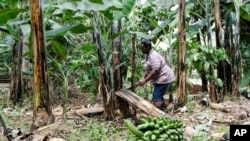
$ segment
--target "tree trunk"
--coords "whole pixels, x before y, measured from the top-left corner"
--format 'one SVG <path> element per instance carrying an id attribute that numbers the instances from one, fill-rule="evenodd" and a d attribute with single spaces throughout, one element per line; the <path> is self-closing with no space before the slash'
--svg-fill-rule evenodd
<path id="1" fill-rule="evenodd" d="M 210 98 L 212 102 L 217 103 L 218 97 L 217 97 L 215 81 L 213 80 L 214 79 L 210 80 Z M 214 76 L 214 67 L 211 66 L 210 69 L 210 75 L 213 76 Z"/>
<path id="2" fill-rule="evenodd" d="M 101 42 L 101 37 L 99 30 L 99 20 L 100 18 L 97 12 L 95 12 L 94 15 L 94 24 L 95 32 L 93 36 L 94 43 L 96 44 L 98 52 L 98 58 L 100 69 L 100 93 L 101 93 L 103 97 L 104 107 L 104 119 L 107 120 L 111 120 L 115 118 L 114 110 L 115 108 L 114 98 L 114 94 L 111 91 L 111 87 L 109 75 L 109 72 L 106 71 L 105 66 L 105 61 L 103 57 L 103 50 Z"/>
<path id="3" fill-rule="evenodd" d="M 239 89 L 240 74 L 240 70 L 241 64 L 240 66 L 241 60 L 240 50 L 239 47 L 240 47 L 239 44 L 240 34 L 239 36 L 240 22 L 240 9 L 239 11 L 240 4 L 240 0 L 239 2 L 235 1 L 234 6 L 235 4 L 236 18 L 236 23 L 231 26 L 235 26 L 235 28 L 233 28 L 233 32 L 231 33 L 234 33 L 231 40 L 233 45 L 233 54 L 232 58 L 233 66 L 233 72 L 232 91 L 234 99 L 238 98 L 240 94 Z"/>
<path id="4" fill-rule="evenodd" d="M 13 102 L 13 104 L 17 104 L 21 98 L 22 92 L 22 59 L 22 45 L 21 41 L 19 41 L 14 44 L 12 54 L 12 67 L 11 80 L 10 89 L 11 99 Z M 18 30 L 19 35 L 18 36 L 17 38 L 22 38 L 23 34 L 22 36 L 21 30 Z"/>
<path id="5" fill-rule="evenodd" d="M 232 56 L 231 45 L 230 37 L 231 33 L 230 26 L 229 27 L 230 20 L 229 15 L 227 15 L 226 20 L 225 34 L 224 36 L 226 37 L 224 38 L 229 40 L 225 40 L 224 39 L 225 49 L 227 54 L 230 58 Z M 225 84 L 227 91 L 228 92 L 232 92 L 232 83 L 231 85 L 232 79 L 232 69 L 230 64 L 226 61 L 225 62 L 225 71 L 226 69 L 225 76 L 226 74 Z"/>
<path id="6" fill-rule="evenodd" d="M 45 112 L 49 117 L 47 123 L 48 124 L 52 123 L 54 120 L 50 99 L 49 89 L 48 85 L 49 86 L 47 67 L 46 55 L 45 50 L 46 52 L 45 45 L 44 31 L 43 24 L 43 13 L 40 0 L 30 0 L 31 16 L 31 23 L 32 43 L 34 59 L 34 108 L 33 112 L 34 112 L 33 118 L 32 129 L 38 128 L 37 127 L 37 125 L 35 125 L 37 117 L 39 112 Z"/>
<path id="7" fill-rule="evenodd" d="M 115 94 L 120 97 L 132 104 L 133 106 L 138 108 L 140 109 L 149 115 L 155 117 L 164 117 L 172 119 L 174 119 L 173 117 L 161 110 L 148 101 L 142 98 L 136 94 L 131 91 L 127 90 L 123 90 L 119 91 L 116 91 Z"/>
<path id="8" fill-rule="evenodd" d="M 209 80 L 210 82 L 209 86 L 210 90 L 210 98 L 212 102 L 217 102 L 216 89 L 214 80 L 212 79 L 214 76 L 214 66 L 210 65 L 209 74 L 210 72 L 211 79 Z M 209 16 L 207 13 L 206 17 L 207 25 L 207 43 L 208 47 L 212 47 L 211 33 Z M 209 8 L 209 4 L 207 1 L 206 6 L 206 12 L 209 13 L 210 7 Z"/>
<path id="9" fill-rule="evenodd" d="M 179 0 L 179 21 L 178 25 L 179 35 L 179 41 L 178 58 L 178 66 L 177 83 L 178 87 L 177 91 L 178 99 L 178 106 L 182 106 L 185 105 L 186 101 L 186 80 L 185 65 L 186 47 L 186 39 L 185 22 L 185 0 Z"/>
<path id="10" fill-rule="evenodd" d="M 116 91 L 122 89 L 122 80 L 121 67 L 119 67 L 120 62 L 121 64 L 122 52 L 122 45 L 121 36 L 119 36 L 117 42 L 115 39 L 112 43 L 112 47 L 113 55 L 112 57 L 113 61 L 113 70 L 114 74 L 113 75 L 114 87 L 114 91 Z M 129 111 L 129 106 L 128 102 L 124 101 L 122 98 L 118 97 L 116 97 L 118 105 L 123 117 L 126 118 L 130 116 L 131 115 Z M 121 22 L 122 21 L 118 21 L 118 28 L 117 32 L 120 32 L 122 27 Z M 111 31 L 111 36 L 116 32 L 113 24 Z"/>
<path id="11" fill-rule="evenodd" d="M 215 25 L 216 41 L 216 47 L 218 48 L 222 48 L 221 44 L 222 42 L 222 37 L 221 20 L 220 4 L 220 0 L 214 0 L 215 12 Z M 221 79 L 222 81 L 223 82 L 224 82 L 222 87 L 219 87 L 218 85 L 217 89 L 219 96 L 220 99 L 217 100 L 222 101 L 227 92 L 225 81 L 226 77 L 225 72 L 226 71 L 225 68 L 225 63 L 224 65 L 225 61 L 223 60 L 220 62 L 219 63 L 217 67 L 217 77 Z"/>
<path id="12" fill-rule="evenodd" d="M 208 81 L 206 77 L 206 73 L 203 69 L 203 71 L 201 71 L 200 78 L 201 76 L 202 86 L 202 92 L 208 92 L 208 86 L 207 88 L 208 84 Z"/>

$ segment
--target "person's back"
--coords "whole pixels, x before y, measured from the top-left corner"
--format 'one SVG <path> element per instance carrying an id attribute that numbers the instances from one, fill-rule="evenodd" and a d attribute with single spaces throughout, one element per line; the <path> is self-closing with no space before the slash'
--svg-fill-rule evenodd
<path id="1" fill-rule="evenodd" d="M 147 62 L 152 65 L 151 66 L 151 67 L 156 69 L 160 69 L 159 75 L 155 76 L 155 78 L 151 80 L 152 83 L 163 84 L 170 83 L 174 81 L 174 73 L 173 71 L 167 64 L 164 57 L 160 54 L 154 50 L 152 48 L 148 56 L 148 58 L 146 64 Z"/>

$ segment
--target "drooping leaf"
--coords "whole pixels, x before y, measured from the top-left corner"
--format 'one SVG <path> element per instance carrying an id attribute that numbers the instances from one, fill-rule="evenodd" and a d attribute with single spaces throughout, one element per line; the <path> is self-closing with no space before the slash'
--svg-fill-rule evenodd
<path id="1" fill-rule="evenodd" d="M 6 0 L 5 3 L 7 4 L 9 8 L 13 9 L 17 8 L 17 3 L 18 5 L 19 0 Z"/>
<path id="2" fill-rule="evenodd" d="M 90 2 L 100 4 L 104 4 L 102 0 L 89 0 Z"/>
<path id="3" fill-rule="evenodd" d="M 155 35 L 159 33 L 161 30 L 166 30 L 163 28 L 167 26 L 169 22 L 166 20 L 162 22 L 158 25 L 157 23 L 157 26 L 151 33 Z"/>
<path id="4" fill-rule="evenodd" d="M 242 6 L 240 8 L 240 17 L 248 21 L 250 21 L 250 10 L 248 9 L 247 9 L 246 5 Z"/>
<path id="5" fill-rule="evenodd" d="M 9 20 L 16 18 L 19 13 L 27 11 L 24 9 L 2 9 L 4 10 L 0 9 L 0 25 L 3 25 L 4 24 Z"/>
<path id="6" fill-rule="evenodd" d="M 50 37 L 61 36 L 68 32 L 69 31 L 70 31 L 77 34 L 81 33 L 85 33 L 87 30 L 91 30 L 94 28 L 90 27 L 87 27 L 81 24 L 76 24 L 78 25 L 73 25 L 64 27 L 58 28 L 51 30 L 45 32 L 46 37 Z"/>
<path id="7" fill-rule="evenodd" d="M 101 15 L 103 15 L 111 21 L 114 19 L 114 15 L 113 12 L 112 12 L 108 10 L 103 10 L 105 11 L 101 11 L 99 12 L 103 14 Z"/>
<path id="8" fill-rule="evenodd" d="M 116 34 L 112 35 L 111 39 L 113 40 L 119 36 L 124 34 L 129 32 L 127 31 L 121 31 L 123 32 L 114 33 Z"/>
<path id="9" fill-rule="evenodd" d="M 76 34 L 79 34 L 87 32 L 89 30 L 93 30 L 93 27 L 87 27 L 82 24 L 81 24 L 79 25 L 78 25 L 74 27 L 71 28 L 70 31 Z"/>
<path id="10" fill-rule="evenodd" d="M 114 20 L 119 20 L 123 18 L 124 17 L 128 16 L 131 12 L 135 5 L 135 0 L 125 0 L 122 6 L 122 11 L 120 11 L 114 12 Z"/>
<path id="11" fill-rule="evenodd" d="M 108 18 L 108 19 L 112 21 L 115 20 L 119 20 L 123 18 L 124 16 L 125 18 L 124 12 L 123 14 L 122 9 L 121 7 L 111 6 L 112 7 L 108 7 L 108 8 L 99 12 L 103 13 L 104 16 Z"/>
<path id="12" fill-rule="evenodd" d="M 46 37 L 50 37 L 61 36 L 65 34 L 67 32 L 73 27 L 75 26 L 65 26 L 67 27 L 63 27 L 51 30 L 45 32 Z"/>
<path id="13" fill-rule="evenodd" d="M 135 6 L 135 2 L 137 1 L 134 0 L 125 0 L 125 3 L 124 1 L 122 8 L 123 6 L 123 12 L 125 15 L 129 15 L 134 7 Z"/>
<path id="14" fill-rule="evenodd" d="M 65 46 L 59 42 L 54 40 L 54 41 L 51 42 L 52 46 L 52 48 L 53 52 L 57 54 L 59 56 L 64 59 L 66 59 L 67 55 L 67 50 L 66 46 Z"/>
<path id="15" fill-rule="evenodd" d="M 189 27 L 188 34 L 192 37 L 198 33 L 200 29 L 204 27 L 205 25 L 206 27 L 206 21 L 204 20 L 199 20 L 193 23 L 190 23 Z"/>

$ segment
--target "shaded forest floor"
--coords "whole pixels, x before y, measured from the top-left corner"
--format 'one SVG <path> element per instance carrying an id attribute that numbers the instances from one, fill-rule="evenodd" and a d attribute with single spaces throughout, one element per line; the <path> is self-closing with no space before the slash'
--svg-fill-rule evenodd
<path id="1" fill-rule="evenodd" d="M 76 112 L 80 110 L 91 108 L 98 108 L 102 107 L 102 99 L 100 96 L 95 100 L 97 104 L 91 105 L 91 99 L 92 95 L 87 93 L 81 93 L 78 87 L 74 86 L 70 86 L 69 98 L 67 106 L 67 120 L 63 122 L 62 119 L 62 97 L 58 95 L 53 95 L 53 110 L 55 117 L 55 123 L 48 126 L 44 126 L 33 132 L 30 132 L 30 129 L 32 121 L 32 109 L 31 98 L 25 98 L 21 104 L 14 107 L 9 99 L 9 89 L 0 86 L 0 113 L 10 131 L 13 140 L 18 141 L 18 140 L 45 141 L 49 140 L 52 141 L 60 141 L 64 140 L 71 141 L 93 141 L 97 140 L 110 141 L 122 141 L 131 140 L 132 136 L 128 130 L 124 127 L 123 120 L 117 110 L 117 118 L 113 121 L 104 121 L 103 114 L 100 110 L 95 113 L 88 113 Z M 182 121 L 186 127 L 185 134 L 187 140 L 197 141 L 212 140 L 226 140 L 228 137 L 229 125 L 236 124 L 250 124 L 250 100 L 243 97 L 232 102 L 227 96 L 223 102 L 218 104 L 219 109 L 206 105 L 200 103 L 206 101 L 208 95 L 204 94 L 193 94 L 188 96 L 188 102 L 186 106 L 172 111 L 168 111 L 168 114 Z M 132 118 L 131 120 L 139 119 L 148 115 L 138 109 L 136 117 Z M 8 140 L 3 135 L 3 129 L 1 125 L 0 132 L 0 141 Z"/>

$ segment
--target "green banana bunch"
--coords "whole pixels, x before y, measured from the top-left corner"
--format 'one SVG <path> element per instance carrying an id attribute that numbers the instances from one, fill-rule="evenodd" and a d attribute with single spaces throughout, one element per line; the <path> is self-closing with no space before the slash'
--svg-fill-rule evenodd
<path id="1" fill-rule="evenodd" d="M 156 118 L 154 117 L 149 116 L 146 118 L 141 119 L 141 123 L 136 126 L 128 120 L 126 120 L 124 121 L 127 128 L 136 136 L 136 140 L 139 141 L 184 141 L 184 136 L 183 134 L 184 130 L 184 126 L 182 122 L 178 120 L 172 120 L 167 118 L 161 117 Z"/>

